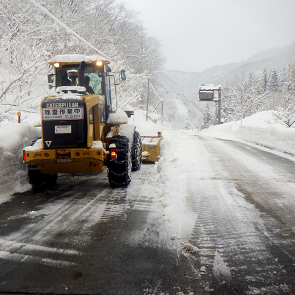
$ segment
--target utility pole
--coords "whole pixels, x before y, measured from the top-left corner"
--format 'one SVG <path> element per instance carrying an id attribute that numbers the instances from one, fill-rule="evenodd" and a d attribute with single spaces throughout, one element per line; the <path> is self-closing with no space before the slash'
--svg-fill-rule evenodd
<path id="1" fill-rule="evenodd" d="M 148 85 L 147 98 L 147 102 L 146 117 L 146 121 L 148 121 L 148 117 L 149 103 L 149 93 L 150 83 L 150 79 L 148 79 Z"/>
<path id="2" fill-rule="evenodd" d="M 220 126 L 221 122 L 221 86 L 218 90 L 218 123 Z"/>
<path id="3" fill-rule="evenodd" d="M 162 104 L 161 117 L 161 122 L 163 125 L 163 117 L 164 111 L 163 109 L 164 105 L 163 107 L 164 102 L 162 100 Z"/>

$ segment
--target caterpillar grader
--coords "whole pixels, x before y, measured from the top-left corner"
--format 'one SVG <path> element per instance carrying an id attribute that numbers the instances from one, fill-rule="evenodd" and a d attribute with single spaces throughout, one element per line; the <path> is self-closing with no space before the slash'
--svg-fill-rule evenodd
<path id="1" fill-rule="evenodd" d="M 108 170 L 108 179 L 111 187 L 127 187 L 131 180 L 131 171 L 139 170 L 142 162 L 142 144 L 140 135 L 132 124 L 128 124 L 128 118 L 125 112 L 112 112 L 111 79 L 115 78 L 109 66 L 110 61 L 99 55 L 88 56 L 82 55 L 57 55 L 49 61 L 54 72 L 48 76 L 49 86 L 57 89 L 54 95 L 46 97 L 41 100 L 41 131 L 42 137 L 30 146 L 23 149 L 23 160 L 27 164 L 28 178 L 29 183 L 36 187 L 55 184 L 59 173 L 98 173 L 103 172 L 106 166 Z M 118 73 L 121 80 L 126 80 L 125 70 Z"/>

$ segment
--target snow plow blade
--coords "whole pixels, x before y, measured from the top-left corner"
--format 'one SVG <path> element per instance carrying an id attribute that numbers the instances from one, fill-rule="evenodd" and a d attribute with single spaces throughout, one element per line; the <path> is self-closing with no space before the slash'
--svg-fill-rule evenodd
<path id="1" fill-rule="evenodd" d="M 160 157 L 160 142 L 162 138 L 162 134 L 159 131 L 157 136 L 141 136 L 142 142 L 142 162 L 145 163 L 154 163 L 158 161 Z"/>

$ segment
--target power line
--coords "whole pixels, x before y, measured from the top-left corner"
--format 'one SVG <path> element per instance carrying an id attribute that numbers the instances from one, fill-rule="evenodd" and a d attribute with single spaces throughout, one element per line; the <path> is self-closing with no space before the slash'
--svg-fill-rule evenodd
<path id="1" fill-rule="evenodd" d="M 31 3 L 37 7 L 44 13 L 54 20 L 57 24 L 63 28 L 69 33 L 70 33 L 80 40 L 93 49 L 101 55 L 110 60 L 110 58 L 105 54 L 98 49 L 82 37 L 57 18 L 45 8 L 38 3 L 34 0 L 29 0 Z"/>

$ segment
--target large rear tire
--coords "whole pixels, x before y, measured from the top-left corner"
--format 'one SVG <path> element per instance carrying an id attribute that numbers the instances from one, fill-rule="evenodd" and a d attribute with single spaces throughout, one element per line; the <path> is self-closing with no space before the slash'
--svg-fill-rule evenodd
<path id="1" fill-rule="evenodd" d="M 135 131 L 134 134 L 133 144 L 132 149 L 132 171 L 136 171 L 140 170 L 142 161 L 142 143 L 141 138 L 139 132 Z"/>
<path id="2" fill-rule="evenodd" d="M 110 141 L 110 145 L 115 143 L 116 147 L 117 158 L 109 158 L 108 163 L 108 176 L 109 182 L 112 187 L 127 187 L 131 181 L 131 154 L 129 142 L 128 138 L 124 136 L 117 135 L 112 137 Z"/>
<path id="3" fill-rule="evenodd" d="M 56 182 L 58 178 L 58 175 L 56 174 L 50 175 L 46 174 L 42 174 L 37 168 L 36 166 L 29 166 L 28 169 L 28 181 L 34 188 L 47 187 L 52 187 Z"/>

